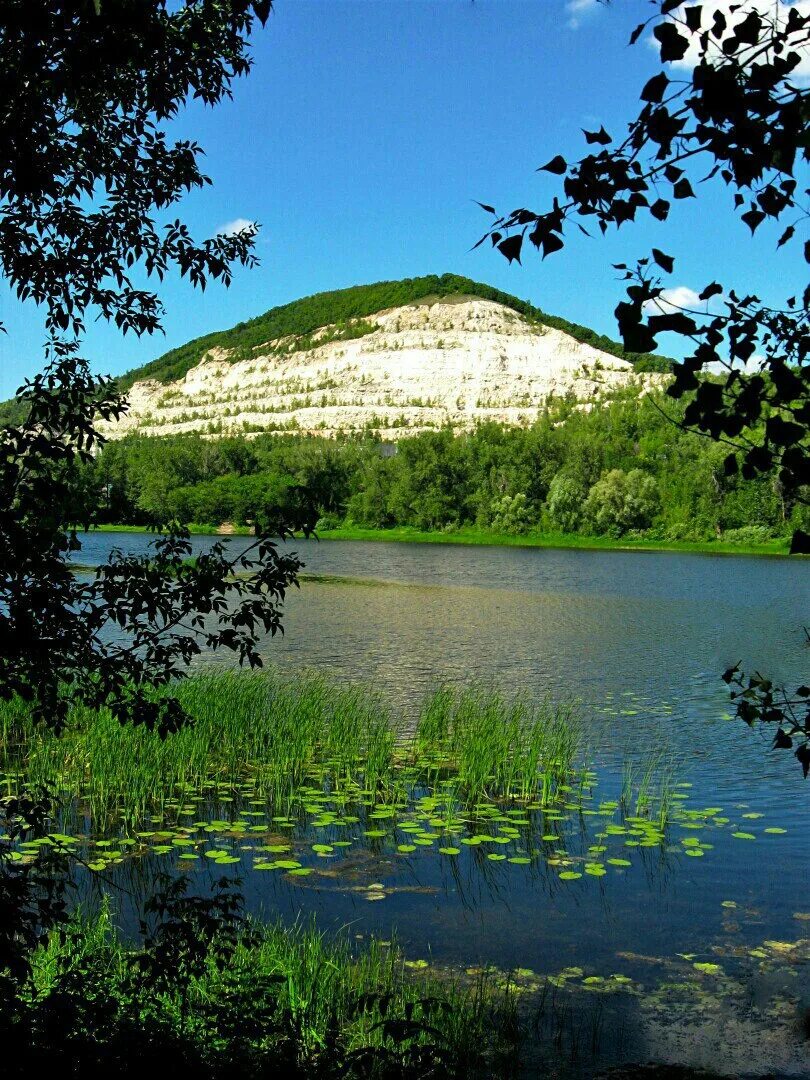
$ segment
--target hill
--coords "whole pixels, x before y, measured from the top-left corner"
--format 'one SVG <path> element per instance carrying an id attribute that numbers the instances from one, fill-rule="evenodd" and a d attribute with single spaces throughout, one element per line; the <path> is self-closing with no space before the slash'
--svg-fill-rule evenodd
<path id="1" fill-rule="evenodd" d="M 371 431 L 391 441 L 409 432 L 449 427 L 464 431 L 487 419 L 518 427 L 533 422 L 552 399 L 571 397 L 587 406 L 631 383 L 647 385 L 660 379 L 648 370 L 666 367 L 661 357 L 638 357 L 635 364 L 620 356 L 621 346 L 587 329 L 548 315 L 514 297 L 465 278 L 446 275 L 382 283 L 315 295 L 270 311 L 256 319 L 188 343 L 120 380 L 132 404 L 128 416 L 103 430 L 114 439 L 134 431 L 155 435 L 196 434 L 213 435 L 296 432 L 332 435 Z"/>
<path id="2" fill-rule="evenodd" d="M 450 424 L 459 430 L 487 418 L 518 425 L 531 421 L 551 395 L 591 401 L 627 382 L 636 373 L 668 371 L 669 361 L 653 354 L 624 355 L 622 345 L 588 328 L 549 314 L 529 303 L 469 278 L 447 274 L 376 283 L 312 295 L 273 309 L 229 329 L 198 337 L 117 379 L 133 405 L 127 419 L 104 430 L 114 439 L 134 430 L 152 434 L 201 433 L 209 435 L 269 431 L 315 431 L 327 434 L 371 429 L 388 436 Z M 24 413 L 18 401 L 0 404 L 0 424 L 18 422 Z"/>
<path id="3" fill-rule="evenodd" d="M 652 354 L 625 354 L 621 344 L 586 327 L 546 313 L 527 302 L 487 285 L 459 275 L 445 274 L 389 281 L 318 293 L 269 310 L 253 319 L 238 324 L 231 329 L 217 332 L 195 339 L 122 376 L 118 384 L 126 390 L 137 381 L 149 379 L 167 383 L 181 379 L 213 348 L 229 351 L 231 362 L 247 358 L 256 347 L 273 340 L 294 336 L 304 337 L 322 327 L 364 318 L 384 310 L 451 296 L 469 296 L 500 304 L 518 313 L 531 322 L 562 331 L 576 340 L 613 356 L 626 359 L 639 371 L 669 371 L 670 363 L 666 358 Z"/>

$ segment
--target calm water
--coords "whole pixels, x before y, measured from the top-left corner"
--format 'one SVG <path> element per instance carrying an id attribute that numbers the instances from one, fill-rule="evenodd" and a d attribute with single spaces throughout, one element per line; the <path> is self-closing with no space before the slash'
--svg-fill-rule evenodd
<path id="1" fill-rule="evenodd" d="M 491 679 L 508 690 L 520 687 L 538 695 L 573 696 L 583 701 L 593 748 L 616 760 L 656 744 L 669 751 L 711 791 L 750 797 L 752 769 L 759 779 L 759 797 L 798 797 L 807 790 L 785 754 L 767 754 L 768 740 L 728 722 L 728 694 L 718 675 L 737 660 L 787 682 L 805 679 L 810 656 L 802 626 L 810 620 L 810 560 L 638 553 L 295 540 L 287 546 L 300 554 L 308 574 L 349 580 L 306 581 L 288 597 L 284 637 L 266 640 L 263 657 L 281 667 L 312 667 L 341 678 L 370 681 L 407 714 L 436 682 Z M 136 534 L 92 534 L 84 538 L 80 561 L 93 564 L 105 558 L 111 547 L 143 552 L 149 538 Z M 251 541 L 236 537 L 227 542 L 235 555 Z M 208 548 L 213 538 L 194 537 L 194 552 Z M 230 663 L 228 654 L 213 654 L 205 663 Z"/>
<path id="2" fill-rule="evenodd" d="M 734 839 L 728 829 L 711 830 L 712 849 L 701 859 L 651 848 L 626 872 L 568 883 L 538 868 L 486 863 L 469 850 L 451 866 L 428 850 L 405 858 L 384 850 L 353 849 L 334 876 L 299 880 L 247 872 L 244 885 L 250 905 L 268 915 L 314 912 L 325 927 L 349 925 L 358 936 L 395 934 L 409 955 L 452 967 L 488 964 L 551 973 L 576 964 L 588 975 L 626 973 L 649 988 L 641 998 L 601 997 L 612 1032 L 599 1052 L 604 1057 L 658 1057 L 715 1065 L 720 1051 L 730 1074 L 769 1069 L 780 1075 L 810 1075 L 807 1057 L 787 1024 L 766 1019 L 762 1004 L 780 996 L 810 1000 L 810 982 L 803 945 L 793 950 L 783 970 L 769 945 L 766 958 L 749 956 L 766 941 L 794 943 L 808 924 L 793 917 L 810 909 L 810 788 L 790 754 L 769 752 L 769 739 L 731 720 L 727 692 L 718 675 L 736 661 L 796 684 L 806 679 L 809 656 L 802 627 L 810 611 L 810 562 L 738 557 L 295 541 L 308 572 L 331 580 L 306 582 L 287 602 L 286 637 L 265 644 L 264 655 L 281 668 L 315 667 L 338 678 L 364 680 L 389 697 L 397 714 L 412 716 L 421 697 L 438 681 L 492 680 L 505 689 L 580 698 L 601 799 L 616 796 L 622 762 L 659 748 L 675 763 L 691 807 L 718 806 L 736 825 L 756 833 L 756 841 Z M 711 996 L 712 979 L 697 1007 L 680 1009 L 667 986 L 683 981 L 693 962 L 717 960 L 736 980 L 724 987 L 724 1006 Z M 101 561 L 112 545 L 142 551 L 146 536 L 98 534 L 85 538 L 82 563 Z M 149 859 L 120 867 L 120 882 L 142 892 L 152 872 Z M 369 904 L 362 890 L 370 879 L 390 889 L 384 903 Z M 200 886 L 217 873 L 203 864 L 193 871 Z M 764 835 L 767 826 L 785 828 L 785 834 Z M 233 538 L 234 553 L 249 542 Z M 212 541 L 195 538 L 196 551 Z"/>

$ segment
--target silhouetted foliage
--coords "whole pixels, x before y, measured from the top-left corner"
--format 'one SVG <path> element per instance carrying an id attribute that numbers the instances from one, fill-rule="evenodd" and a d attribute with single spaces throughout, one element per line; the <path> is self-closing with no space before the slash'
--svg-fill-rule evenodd
<path id="1" fill-rule="evenodd" d="M 15 1005 L 20 989 L 31 979 L 31 955 L 45 940 L 52 929 L 63 924 L 67 917 L 66 894 L 68 883 L 65 873 L 66 853 L 50 835 L 53 824 L 53 794 L 45 789 L 0 798 L 0 823 L 3 839 L 0 843 L 0 1016 L 11 1017 L 15 1015 Z M 44 841 L 43 857 L 26 864 L 14 846 L 19 842 Z"/>
<path id="2" fill-rule="evenodd" d="M 78 579 L 67 559 L 81 547 L 74 525 L 92 522 L 95 510 L 83 495 L 80 471 L 102 444 L 95 424 L 121 415 L 127 405 L 110 379 L 95 377 L 80 353 L 80 339 L 90 312 L 138 335 L 160 329 L 161 305 L 156 295 L 132 284 L 135 269 L 160 279 L 174 267 L 200 289 L 213 279 L 229 284 L 234 262 L 250 266 L 255 228 L 195 242 L 179 219 L 159 229 L 152 216 L 172 206 L 185 193 L 209 182 L 197 165 L 201 149 L 191 142 L 170 143 L 162 126 L 192 96 L 212 106 L 229 94 L 232 80 L 250 70 L 246 38 L 255 20 L 266 21 L 271 0 L 168 4 L 163 0 L 7 0 L 0 12 L 0 271 L 21 301 L 33 300 L 44 309 L 46 369 L 22 387 L 20 420 L 0 433 L 0 698 L 21 698 L 36 719 L 59 731 L 72 703 L 106 704 L 121 722 L 143 723 L 165 735 L 186 719 L 176 700 L 149 692 L 180 675 L 202 644 L 233 649 L 251 667 L 259 662 L 254 643 L 259 632 L 279 630 L 281 602 L 300 565 L 262 535 L 245 559 L 229 560 L 222 546 L 193 562 L 186 532 L 177 527 L 158 539 L 149 555 L 135 560 L 116 553 L 89 584 Z M 54 865 L 60 845 L 48 828 L 53 812 L 48 800 L 34 794 L 3 800 L 0 848 L 0 1012 L 4 1024 L 28 1033 L 23 997 L 30 988 L 31 952 L 64 917 L 65 868 Z M 46 840 L 54 855 L 29 865 L 11 845 L 22 833 Z M 115 645 L 107 631 L 114 625 L 126 638 Z"/>
<path id="3" fill-rule="evenodd" d="M 594 221 L 602 233 L 646 214 L 665 223 L 674 201 L 696 198 L 701 184 L 716 180 L 731 191 L 734 211 L 753 236 L 766 222 L 781 223 L 776 248 L 800 242 L 808 221 L 806 175 L 810 152 L 807 137 L 810 97 L 805 71 L 810 43 L 810 14 L 798 5 L 686 3 L 681 0 L 650 0 L 655 13 L 632 32 L 631 45 L 652 36 L 662 67 L 640 91 L 641 108 L 621 142 L 604 130 L 583 133 L 594 150 L 572 164 L 559 154 L 541 168 L 562 178 L 563 199 L 542 213 L 521 208 L 501 217 L 488 206 L 496 221 L 479 243 L 488 238 L 510 262 L 520 259 L 526 240 L 546 256 L 563 248 L 570 223 L 586 231 L 580 219 Z M 772 475 L 790 500 L 807 503 L 810 480 L 810 287 L 804 281 L 788 287 L 783 308 L 773 308 L 743 288 L 708 282 L 698 296 L 706 310 L 682 309 L 668 302 L 659 273 L 672 274 L 675 258 L 654 247 L 650 257 L 616 267 L 628 282 L 626 298 L 615 312 L 626 350 L 653 351 L 662 332 L 680 336 L 688 356 L 675 366 L 669 396 L 688 401 L 676 422 L 727 446 L 724 473 L 749 480 Z M 749 723 L 757 720 L 781 724 L 774 745 L 793 748 L 807 775 L 810 752 L 809 718 L 790 709 L 799 702 L 757 675 L 747 680 L 738 672 L 726 675 L 736 686 L 737 714 Z M 810 554 L 810 534 L 797 528 L 790 550 Z M 674 77 L 672 63 L 688 70 L 685 78 Z M 804 239 L 804 258 L 810 263 L 810 240 Z M 708 374 L 717 369 L 726 371 L 719 379 Z"/>
<path id="4" fill-rule="evenodd" d="M 119 0 L 66 4 L 10 0 L 0 19 L 0 70 L 12 83 L 0 128 L 0 267 L 21 300 L 32 299 L 45 308 L 47 369 L 22 387 L 25 420 L 3 431 L 0 461 L 0 696 L 21 695 L 41 721 L 59 728 L 72 700 L 109 705 L 120 719 L 155 726 L 164 734 L 183 720 L 180 710 L 168 700 L 158 703 L 147 691 L 179 675 L 201 645 L 230 648 L 251 665 L 259 662 L 252 643 L 258 630 L 275 632 L 280 627 L 280 603 L 299 566 L 295 558 L 279 556 L 270 540 L 258 539 L 252 560 L 228 561 L 223 546 L 193 563 L 185 532 L 175 530 L 155 543 L 153 552 L 140 560 L 115 556 L 90 585 L 77 580 L 66 559 L 81 546 L 72 525 L 91 523 L 95 508 L 82 497 L 78 465 L 89 462 L 101 444 L 96 421 L 120 416 L 127 405 L 110 379 L 94 377 L 78 350 L 87 315 L 92 309 L 125 332 L 151 333 L 160 327 L 161 306 L 156 294 L 133 287 L 130 275 L 136 266 L 161 279 L 173 266 L 201 289 L 210 279 L 229 283 L 234 261 L 251 266 L 255 227 L 196 243 L 179 220 L 159 229 L 151 216 L 209 181 L 199 169 L 200 147 L 186 141 L 171 145 L 162 127 L 191 96 L 213 106 L 229 94 L 232 80 L 250 69 L 246 38 L 255 17 L 266 20 L 271 4 L 245 0 L 209 5 Z M 112 645 L 105 631 L 112 624 L 128 632 L 126 644 Z"/>
<path id="5" fill-rule="evenodd" d="M 810 771 L 810 687 L 803 685 L 791 693 L 758 673 L 747 676 L 736 666 L 724 672 L 723 679 L 732 688 L 731 698 L 736 704 L 737 715 L 752 727 L 755 722 L 775 723 L 777 728 L 773 744 L 773 748 L 793 750 L 802 767 L 805 779 Z"/>

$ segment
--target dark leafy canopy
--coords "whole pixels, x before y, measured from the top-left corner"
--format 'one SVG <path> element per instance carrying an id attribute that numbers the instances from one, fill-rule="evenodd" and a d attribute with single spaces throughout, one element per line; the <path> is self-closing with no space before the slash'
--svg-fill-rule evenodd
<path id="1" fill-rule="evenodd" d="M 0 111 L 0 268 L 21 299 L 33 299 L 44 308 L 47 368 L 20 391 L 28 410 L 25 421 L 4 431 L 0 448 L 0 696 L 22 695 L 40 720 L 59 729 L 73 700 L 109 706 L 120 719 L 171 731 L 183 718 L 178 705 L 149 691 L 178 675 L 201 646 L 233 648 L 241 660 L 256 665 L 255 635 L 280 628 L 280 604 L 300 565 L 263 537 L 235 565 L 220 545 L 194 562 L 182 529 L 159 540 L 150 556 L 138 559 L 116 555 L 89 585 L 76 578 L 66 560 L 81 546 L 70 523 L 92 521 L 92 510 L 82 499 L 76 468 L 100 447 L 95 421 L 119 416 L 127 405 L 109 379 L 95 378 L 79 352 L 79 339 L 91 311 L 138 335 L 160 327 L 161 306 L 156 295 L 132 284 L 135 268 L 159 279 L 173 267 L 201 289 L 211 279 L 229 283 L 234 262 L 251 265 L 254 228 L 196 243 L 179 220 L 160 226 L 155 219 L 188 191 L 209 182 L 197 166 L 201 149 L 191 142 L 170 143 L 161 127 L 191 96 L 213 106 L 229 93 L 232 80 L 250 69 L 246 38 L 256 17 L 264 23 L 271 5 L 265 0 L 167 4 L 164 0 L 88 0 L 64 4 L 46 0 L 7 0 L 0 13 L 0 78 L 6 80 Z M 112 640 L 111 627 L 125 631 L 124 643 Z M 283 536 L 287 523 L 273 522 Z"/>
<path id="2" fill-rule="evenodd" d="M 641 108 L 622 142 L 615 142 L 604 128 L 584 136 L 596 148 L 573 164 L 558 155 L 542 168 L 563 178 L 563 199 L 555 198 L 551 209 L 539 213 L 523 208 L 498 217 L 486 235 L 510 262 L 520 258 L 526 239 L 546 256 L 564 247 L 567 224 L 594 221 L 602 233 L 647 214 L 664 223 L 674 201 L 695 198 L 700 183 L 717 180 L 730 191 L 734 211 L 753 236 L 767 222 L 777 223 L 776 248 L 803 243 L 804 260 L 810 263 L 810 240 L 807 235 L 810 90 L 800 68 L 810 56 L 810 13 L 796 5 L 685 3 L 680 0 L 651 0 L 654 13 L 631 34 L 631 45 L 652 34 L 663 67 L 640 90 Z M 687 358 L 675 365 L 670 397 L 689 397 L 681 424 L 729 447 L 724 470 L 747 479 L 773 474 L 790 499 L 807 502 L 810 485 L 810 287 L 805 280 L 789 287 L 783 307 L 773 308 L 745 289 L 709 282 L 700 294 L 702 310 L 681 310 L 667 303 L 658 272 L 672 273 L 674 259 L 656 248 L 632 268 L 617 266 L 627 281 L 627 298 L 615 309 L 621 335 L 628 351 L 654 351 L 660 333 L 673 333 L 685 340 Z M 746 679 L 737 671 L 727 673 L 743 720 L 763 719 L 780 725 L 775 744 L 786 748 L 799 741 L 796 753 L 808 774 L 810 719 L 800 708 L 805 687 L 790 696 L 759 676 Z M 792 551 L 810 553 L 810 535 L 799 528 L 794 534 Z M 694 60 L 689 76 L 680 79 L 670 63 Z M 720 379 L 709 376 L 717 368 L 725 373 Z"/>
<path id="3" fill-rule="evenodd" d="M 185 531 L 172 530 L 141 560 L 116 554 L 89 584 L 72 573 L 67 560 L 80 546 L 72 523 L 93 519 L 78 476 L 102 443 L 95 423 L 121 415 L 127 405 L 110 379 L 95 377 L 80 353 L 80 339 L 90 313 L 111 321 L 123 332 L 151 333 L 160 328 L 161 306 L 155 293 L 135 286 L 135 273 L 158 279 L 174 268 L 200 289 L 211 279 L 229 284 L 233 263 L 251 266 L 255 227 L 196 243 L 180 220 L 157 223 L 184 193 L 209 182 L 197 165 L 201 150 L 192 142 L 170 143 L 161 127 L 192 96 L 212 106 L 229 94 L 232 80 L 250 70 L 247 37 L 255 20 L 266 21 L 272 0 L 4 0 L 0 19 L 0 271 L 21 300 L 33 300 L 44 310 L 46 370 L 22 387 L 23 418 L 0 434 L 0 698 L 23 697 L 35 717 L 59 730 L 75 701 L 107 706 L 121 722 L 143 723 L 164 735 L 186 719 L 175 701 L 154 691 L 183 672 L 201 645 L 234 649 L 241 660 L 256 665 L 255 635 L 280 627 L 280 604 L 300 565 L 263 536 L 239 560 L 229 561 L 221 544 L 193 562 Z M 47 830 L 50 798 L 0 799 L 0 924 L 0 1012 L 4 1024 L 23 1026 L 20 990 L 30 977 L 30 955 L 44 933 L 63 918 L 65 874 L 11 861 L 11 839 Z"/>
<path id="4" fill-rule="evenodd" d="M 271 4 L 249 0 L 169 5 L 164 0 L 4 0 L 0 24 L 0 268 L 20 298 L 43 304 L 50 333 L 81 335 L 87 310 L 93 307 L 123 330 L 140 334 L 160 329 L 161 306 L 156 294 L 136 288 L 131 273 L 137 266 L 159 279 L 173 266 L 202 289 L 209 278 L 229 283 L 233 261 L 251 264 L 250 243 L 256 228 L 195 242 L 179 219 L 158 227 L 153 215 L 168 210 L 185 192 L 211 183 L 199 169 L 200 148 L 192 141 L 170 142 L 161 127 L 190 96 L 213 106 L 229 94 L 232 80 L 250 70 L 246 39 L 256 13 L 264 20 Z"/>

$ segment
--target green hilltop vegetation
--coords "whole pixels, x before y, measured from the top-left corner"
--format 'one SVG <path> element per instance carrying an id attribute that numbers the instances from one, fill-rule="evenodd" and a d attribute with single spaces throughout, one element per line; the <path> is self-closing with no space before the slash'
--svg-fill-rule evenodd
<path id="1" fill-rule="evenodd" d="M 206 352 L 215 347 L 233 351 L 232 360 L 244 359 L 256 347 L 280 338 L 309 335 L 317 329 L 367 317 L 390 308 L 453 297 L 473 297 L 501 304 L 517 312 L 532 322 L 560 330 L 583 342 L 612 355 L 628 359 L 641 371 L 668 371 L 671 363 L 663 357 L 652 354 L 625 354 L 621 344 L 588 328 L 546 313 L 527 302 L 489 286 L 459 275 L 445 274 L 390 281 L 319 293 L 273 308 L 261 315 L 226 330 L 199 337 L 122 376 L 118 383 L 123 390 L 144 378 L 166 383 L 178 380 L 201 361 Z"/>

